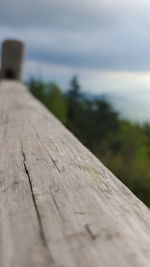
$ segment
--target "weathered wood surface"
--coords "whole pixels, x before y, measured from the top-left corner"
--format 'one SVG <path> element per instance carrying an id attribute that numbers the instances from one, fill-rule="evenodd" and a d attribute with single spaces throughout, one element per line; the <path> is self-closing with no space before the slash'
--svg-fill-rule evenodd
<path id="1" fill-rule="evenodd" d="M 139 200 L 97 159 L 36 100 L 30 95 L 25 86 L 18 82 L 2 81 L 0 85 L 0 267 L 47 267 L 51 266 L 62 267 L 150 267 L 150 214 L 148 208 Z"/>

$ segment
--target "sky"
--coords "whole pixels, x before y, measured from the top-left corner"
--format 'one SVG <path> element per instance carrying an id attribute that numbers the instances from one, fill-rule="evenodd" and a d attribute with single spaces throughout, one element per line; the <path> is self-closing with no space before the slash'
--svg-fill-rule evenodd
<path id="1" fill-rule="evenodd" d="M 150 100 L 150 0 L 25 0 L 0 0 L 0 42 L 8 38 L 18 39 L 23 40 L 26 44 L 26 53 L 23 76 L 25 80 L 30 76 L 39 77 L 45 80 L 57 81 L 64 89 L 67 89 L 70 78 L 75 74 L 79 75 L 79 80 L 83 90 L 97 94 L 103 93 L 118 96 L 122 99 L 135 103 L 142 109 L 146 107 L 145 114 L 149 118 L 150 111 L 148 97 Z"/>

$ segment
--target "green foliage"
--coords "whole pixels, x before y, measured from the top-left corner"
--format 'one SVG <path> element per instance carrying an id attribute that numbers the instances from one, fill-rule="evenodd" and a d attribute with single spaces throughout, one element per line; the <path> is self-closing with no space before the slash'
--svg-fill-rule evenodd
<path id="1" fill-rule="evenodd" d="M 102 153 L 103 157 L 103 161 L 112 171 L 117 177 L 121 180 L 144 202 L 150 207 L 150 151 L 147 138 L 142 127 L 133 124 L 127 121 L 120 120 L 120 126 L 118 131 L 107 140 L 103 144 L 103 148 Z"/>
<path id="2" fill-rule="evenodd" d="M 103 98 L 92 100 L 87 100 L 81 93 L 81 91 L 77 76 L 74 76 L 70 83 L 69 89 L 65 95 L 62 92 L 59 86 L 54 83 L 50 83 L 46 84 L 40 81 L 30 80 L 28 86 L 35 97 L 36 97 L 41 101 L 80 139 L 101 161 L 121 180 L 144 202 L 150 207 L 150 125 L 146 124 L 142 126 L 130 122 L 126 120 L 120 119 L 119 115 L 110 104 Z"/>
<path id="3" fill-rule="evenodd" d="M 31 78 L 28 83 L 28 87 L 33 95 L 37 98 L 42 102 L 46 101 L 45 100 L 45 84 L 43 82 L 36 80 L 35 80 L 32 78 Z"/>
<path id="4" fill-rule="evenodd" d="M 36 81 L 33 79 L 31 79 L 28 84 L 28 86 L 32 94 L 42 102 L 47 108 L 51 110 L 56 117 L 65 124 L 67 123 L 67 103 L 65 98 L 60 88 L 57 84 L 53 83 L 49 83 L 47 84 L 40 81 Z"/>
<path id="5" fill-rule="evenodd" d="M 67 122 L 67 105 L 66 100 L 63 95 L 61 91 L 61 90 L 58 85 L 54 83 L 49 83 L 47 87 L 47 93 L 46 97 L 47 101 L 46 100 L 46 105 L 54 114 L 62 123 L 66 124 Z"/>

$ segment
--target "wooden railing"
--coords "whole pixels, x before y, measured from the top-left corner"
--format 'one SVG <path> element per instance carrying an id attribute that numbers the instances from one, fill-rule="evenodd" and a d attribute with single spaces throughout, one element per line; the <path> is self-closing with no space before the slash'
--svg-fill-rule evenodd
<path id="1" fill-rule="evenodd" d="M 150 214 L 148 208 L 138 199 L 90 152 L 38 101 L 31 96 L 26 87 L 21 82 L 2 80 L 0 84 L 0 267 L 47 267 L 51 266 L 66 267 L 150 267 Z"/>

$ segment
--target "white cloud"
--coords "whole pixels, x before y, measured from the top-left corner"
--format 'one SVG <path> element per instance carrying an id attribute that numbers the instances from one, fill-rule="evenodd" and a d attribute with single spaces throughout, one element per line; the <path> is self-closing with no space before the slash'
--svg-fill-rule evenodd
<path id="1" fill-rule="evenodd" d="M 100 0 L 75 0 L 28 0 L 24 1 L 16 0 L 1 0 L 0 17 L 0 40 L 7 38 L 17 38 L 25 41 L 27 45 L 27 57 L 33 60 L 39 60 L 51 63 L 65 64 L 68 66 L 74 66 L 92 68 L 103 70 L 120 70 L 124 71 L 131 70 L 150 70 L 150 36 L 149 32 L 150 26 L 150 18 L 149 14 L 150 6 L 150 1 L 146 0 Z"/>

